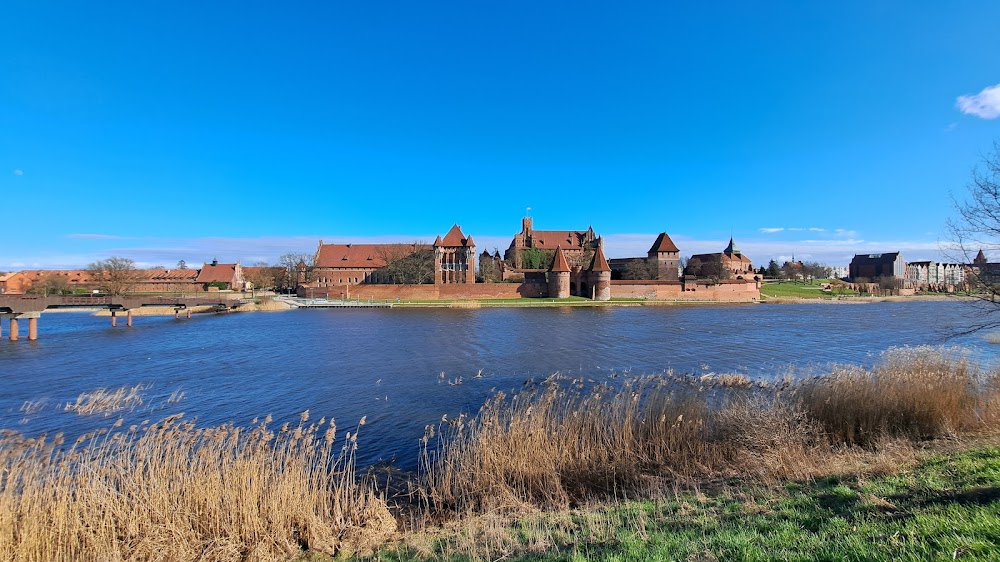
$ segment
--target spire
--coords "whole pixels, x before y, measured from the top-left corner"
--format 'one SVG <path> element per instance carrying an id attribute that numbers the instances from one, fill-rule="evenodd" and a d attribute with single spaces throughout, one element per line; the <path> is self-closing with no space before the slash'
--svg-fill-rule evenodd
<path id="1" fill-rule="evenodd" d="M 741 255 L 740 251 L 735 245 L 733 236 L 731 238 L 727 247 L 724 251 L 725 254 Z"/>
<path id="2" fill-rule="evenodd" d="M 610 272 L 611 269 L 606 259 L 602 248 L 598 246 L 589 269 L 590 271 L 597 272 Z"/>
<path id="3" fill-rule="evenodd" d="M 437 235 L 435 240 L 433 244 L 434 247 L 438 247 L 442 245 L 442 240 L 440 235 Z"/>
<path id="4" fill-rule="evenodd" d="M 561 246 L 557 246 L 552 264 L 549 269 L 550 272 L 560 273 L 563 272 L 570 273 L 570 268 L 563 252 Z"/>
<path id="5" fill-rule="evenodd" d="M 984 264 L 988 261 L 982 249 L 980 249 L 973 261 L 974 264 Z"/>

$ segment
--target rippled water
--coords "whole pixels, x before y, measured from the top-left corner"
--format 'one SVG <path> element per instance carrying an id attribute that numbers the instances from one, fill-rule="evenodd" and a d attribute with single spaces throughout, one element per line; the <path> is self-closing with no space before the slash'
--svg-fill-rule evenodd
<path id="1" fill-rule="evenodd" d="M 253 417 L 273 414 L 277 422 L 297 420 L 297 413 L 309 408 L 314 418 L 335 416 L 341 429 L 351 427 L 364 415 L 368 422 L 361 435 L 361 463 L 396 460 L 403 467 L 412 467 L 424 425 L 461 411 L 475 411 L 492 391 L 519 389 L 526 380 L 543 378 L 557 371 L 598 380 L 626 372 L 640 375 L 672 369 L 682 372 L 741 372 L 757 378 L 781 375 L 790 369 L 820 370 L 830 363 L 872 364 L 886 348 L 908 345 L 958 345 L 969 348 L 974 358 L 991 364 L 1000 354 L 1000 348 L 975 335 L 944 341 L 944 336 L 969 322 L 967 306 L 953 302 L 906 302 L 841 305 L 774 305 L 611 308 L 302 310 L 282 312 L 195 316 L 191 319 L 136 317 L 134 328 L 110 328 L 110 319 L 82 313 L 44 313 L 38 342 L 0 340 L 0 427 L 30 433 L 65 431 L 72 433 L 109 425 L 117 417 L 81 416 L 62 410 L 66 403 L 95 388 L 146 385 L 143 405 L 128 415 L 128 422 L 183 412 L 205 424 L 228 422 L 247 425 Z M 177 404 L 168 404 L 166 398 L 177 389 L 185 394 Z"/>

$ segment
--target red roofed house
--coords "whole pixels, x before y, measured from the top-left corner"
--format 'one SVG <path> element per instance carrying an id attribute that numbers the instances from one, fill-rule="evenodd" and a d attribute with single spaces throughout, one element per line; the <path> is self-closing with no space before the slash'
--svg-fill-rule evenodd
<path id="1" fill-rule="evenodd" d="M 65 291 L 74 292 L 74 290 L 84 289 L 89 290 L 97 287 L 90 272 L 85 270 L 21 270 L 23 271 L 9 273 L 0 277 L 0 294 L 25 294 L 34 288 L 39 291 L 46 287 L 54 292 L 61 292 Z"/>
<path id="2" fill-rule="evenodd" d="M 138 272 L 142 276 L 137 283 L 129 292 L 190 292 L 207 290 L 204 286 L 196 282 L 200 272 L 195 269 L 151 269 Z"/>
<path id="3" fill-rule="evenodd" d="M 217 290 L 221 289 L 244 290 L 245 281 L 241 266 L 239 262 L 232 264 L 221 264 L 214 260 L 210 263 L 205 263 L 193 281 L 197 284 L 201 284 L 205 290 Z"/>
<path id="4" fill-rule="evenodd" d="M 324 244 L 321 239 L 315 255 L 311 287 L 327 287 L 368 283 L 383 284 L 396 282 L 385 268 L 392 262 L 409 257 L 419 251 L 430 249 L 426 244 L 398 243 L 372 244 Z"/>

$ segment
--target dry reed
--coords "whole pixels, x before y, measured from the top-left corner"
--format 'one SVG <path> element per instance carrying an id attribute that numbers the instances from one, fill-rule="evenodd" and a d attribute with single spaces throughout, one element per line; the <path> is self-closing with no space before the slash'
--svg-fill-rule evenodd
<path id="1" fill-rule="evenodd" d="M 915 439 L 923 439 L 976 429 L 996 415 L 994 377 L 986 376 L 959 351 L 925 347 L 893 349 L 883 355 L 882 360 L 871 370 L 854 367 L 838 367 L 828 376 L 811 379 L 799 385 L 798 392 L 802 406 L 812 418 L 819 422 L 833 443 L 852 445 L 868 445 L 888 436 Z"/>
<path id="2" fill-rule="evenodd" d="M 102 388 L 89 392 L 81 393 L 74 404 L 67 403 L 64 409 L 81 415 L 89 415 L 102 413 L 106 416 L 114 413 L 133 409 L 143 404 L 142 391 L 146 390 L 146 386 L 140 384 L 133 387 L 122 387 L 112 390 Z"/>
<path id="3" fill-rule="evenodd" d="M 724 476 L 763 479 L 810 478 L 849 463 L 853 470 L 881 471 L 892 462 L 912 456 L 912 447 L 899 447 L 899 439 L 919 439 L 987 428 L 996 421 L 1000 394 L 995 377 L 983 374 L 961 355 L 934 347 L 891 351 L 874 369 L 838 368 L 828 375 L 796 383 L 754 385 L 742 375 L 631 378 L 618 387 L 599 386 L 587 392 L 554 378 L 514 396 L 497 394 L 472 418 L 463 417 L 427 429 L 418 491 L 428 513 L 479 513 L 544 508 L 565 508 L 588 500 L 650 493 L 677 485 L 695 485 Z"/>
<path id="4" fill-rule="evenodd" d="M 0 436 L 0 560 L 37 561 L 62 560 L 287 560 L 307 549 L 329 553 L 369 549 L 380 544 L 396 525 L 380 495 L 370 486 L 356 481 L 353 462 L 357 431 L 338 441 L 334 422 L 303 425 L 272 430 L 266 422 L 249 430 L 229 425 L 201 429 L 177 415 L 153 424 L 146 422 L 123 429 L 118 421 L 111 429 L 90 433 L 65 446 L 61 437 L 26 439 L 10 432 Z"/>

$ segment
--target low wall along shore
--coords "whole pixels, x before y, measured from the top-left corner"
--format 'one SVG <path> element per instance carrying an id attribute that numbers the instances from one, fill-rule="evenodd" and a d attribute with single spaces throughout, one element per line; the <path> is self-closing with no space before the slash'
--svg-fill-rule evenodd
<path id="1" fill-rule="evenodd" d="M 318 288 L 299 287 L 298 296 L 309 298 L 341 298 L 369 300 L 470 300 L 534 298 L 547 298 L 547 285 L 532 283 L 477 283 L 473 284 L 423 284 L 417 285 L 395 284 L 375 284 L 341 285 Z M 760 299 L 759 283 L 751 281 L 723 281 L 716 284 L 705 282 L 657 281 L 616 281 L 611 281 L 611 297 L 656 300 L 754 302 Z"/>

